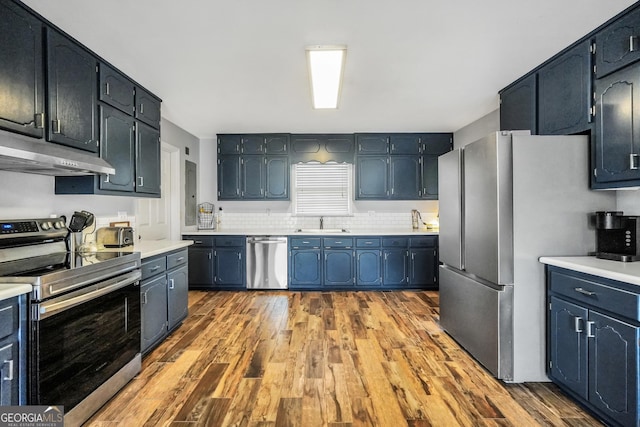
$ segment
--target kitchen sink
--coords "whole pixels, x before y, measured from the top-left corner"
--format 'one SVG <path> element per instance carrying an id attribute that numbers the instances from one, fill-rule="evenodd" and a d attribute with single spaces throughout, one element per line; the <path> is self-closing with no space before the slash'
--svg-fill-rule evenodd
<path id="1" fill-rule="evenodd" d="M 326 228 L 321 229 L 319 228 L 309 228 L 307 229 L 298 229 L 297 228 L 296 233 L 310 233 L 308 234 L 314 233 L 319 234 L 326 233 L 324 234 L 345 233 L 349 233 L 349 230 L 340 228 L 330 228 L 332 229 Z"/>

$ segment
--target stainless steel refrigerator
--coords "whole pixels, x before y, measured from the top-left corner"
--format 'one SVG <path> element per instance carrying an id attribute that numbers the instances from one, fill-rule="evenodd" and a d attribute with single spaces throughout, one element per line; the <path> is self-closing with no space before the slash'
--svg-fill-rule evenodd
<path id="1" fill-rule="evenodd" d="M 585 255 L 595 249 L 595 231 L 589 227 L 589 212 L 615 209 L 615 193 L 589 190 L 589 142 L 587 136 L 531 136 L 526 130 L 496 133 L 439 157 L 440 277 L 440 325 L 496 377 L 509 382 L 548 381 L 545 371 L 545 285 L 544 268 L 538 261 L 539 256 Z"/>

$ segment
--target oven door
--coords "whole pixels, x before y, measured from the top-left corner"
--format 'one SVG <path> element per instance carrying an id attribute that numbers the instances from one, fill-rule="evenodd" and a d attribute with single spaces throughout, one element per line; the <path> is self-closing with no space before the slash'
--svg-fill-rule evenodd
<path id="1" fill-rule="evenodd" d="M 141 321 L 139 280 L 141 273 L 137 270 L 56 298 L 32 304 L 31 313 L 31 342 L 29 359 L 29 403 L 36 405 L 63 405 L 68 412 L 135 357 L 140 351 L 140 339 Z"/>

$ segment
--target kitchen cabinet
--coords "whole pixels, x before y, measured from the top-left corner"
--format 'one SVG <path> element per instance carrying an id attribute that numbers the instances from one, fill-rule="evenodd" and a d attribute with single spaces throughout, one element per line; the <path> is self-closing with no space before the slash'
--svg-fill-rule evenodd
<path id="1" fill-rule="evenodd" d="M 640 185 L 640 110 L 640 62 L 597 80 L 595 84 L 596 110 L 596 118 L 595 135 L 593 144 L 595 160 L 594 177 L 595 182 L 600 184 L 621 185 Z"/>
<path id="2" fill-rule="evenodd" d="M 324 261 L 323 270 L 324 287 L 340 287 L 344 288 L 353 287 L 355 282 L 353 238 L 333 237 L 323 237 L 323 244 Z"/>
<path id="3" fill-rule="evenodd" d="M 46 28 L 47 80 L 47 137 L 49 141 L 92 152 L 97 153 L 98 149 L 97 74 L 97 60 L 91 53 L 70 39 L 50 28 Z"/>
<path id="4" fill-rule="evenodd" d="M 356 134 L 357 157 L 356 162 L 356 199 L 369 200 L 404 200 L 437 199 L 437 160 L 438 156 L 452 149 L 452 135 L 447 133 L 417 134 Z"/>
<path id="5" fill-rule="evenodd" d="M 536 74 L 532 73 L 509 86 L 500 92 L 500 130 L 530 130 L 532 134 L 537 134 L 537 89 Z"/>
<path id="6" fill-rule="evenodd" d="M 0 301 L 0 406 L 20 405 L 25 403 L 26 377 L 26 341 L 25 337 L 26 327 L 26 318 L 25 311 L 26 299 L 23 295 L 10 298 Z"/>
<path id="7" fill-rule="evenodd" d="M 609 74 L 635 62 L 640 59 L 640 9 L 636 8 L 615 21 L 596 34 L 596 74 L 597 78 L 601 78 Z"/>
<path id="8" fill-rule="evenodd" d="M 324 163 L 329 161 L 353 163 L 354 153 L 354 135 L 350 134 L 294 134 L 290 137 L 291 144 L 290 161 L 293 163 L 302 162 L 317 161 Z"/>
<path id="9" fill-rule="evenodd" d="M 409 245 L 409 285 L 412 287 L 418 287 L 422 289 L 433 289 L 438 287 L 438 244 L 437 237 L 433 236 L 427 237 L 411 237 Z"/>
<path id="10" fill-rule="evenodd" d="M 312 288 L 316 289 L 322 285 L 321 239 L 318 237 L 295 237 L 289 239 L 289 287 L 294 290 L 299 289 Z"/>
<path id="11" fill-rule="evenodd" d="M 248 135 L 218 135 L 218 200 L 289 200 L 289 164 L 288 151 L 289 139 L 288 135 L 274 134 L 252 134 Z"/>
<path id="12" fill-rule="evenodd" d="M 640 347 L 640 295 L 636 286 L 574 271 L 548 266 L 547 271 L 547 284 L 549 296 L 548 337 L 549 377 L 561 388 L 610 424 L 629 426 L 637 426 L 639 419 L 638 406 Z"/>
<path id="13" fill-rule="evenodd" d="M 42 24 L 39 20 L 12 1 L 2 0 L 0 6 L 0 70 L 0 128 L 39 138 L 44 137 L 44 116 L 45 108 L 43 55 L 42 40 Z"/>
<path id="14" fill-rule="evenodd" d="M 590 130 L 592 121 L 591 111 L 593 95 L 592 83 L 592 46 L 590 40 L 585 40 L 543 66 L 537 73 L 538 81 L 538 115 L 538 134 L 545 135 L 562 135 L 573 134 Z"/>
<path id="15" fill-rule="evenodd" d="M 189 266 L 188 279 L 190 288 L 199 289 L 222 289 L 231 290 L 244 289 L 246 285 L 245 274 L 245 246 L 246 236 L 211 236 L 183 235 L 184 240 L 193 240 L 194 244 L 188 248 Z"/>
<path id="16" fill-rule="evenodd" d="M 135 87 L 135 118 L 140 121 L 157 130 L 160 130 L 161 112 L 161 100 L 151 93 L 140 87 Z"/>
<path id="17" fill-rule="evenodd" d="M 99 100 L 123 112 L 132 117 L 135 112 L 135 84 L 123 74 L 103 62 L 99 63 Z"/>
<path id="18" fill-rule="evenodd" d="M 188 263 L 189 257 L 186 248 L 142 260 L 141 303 L 142 316 L 141 339 L 141 350 L 144 355 L 168 336 L 188 315 Z"/>
<path id="19" fill-rule="evenodd" d="M 140 122 L 136 122 L 136 145 L 137 149 L 136 160 L 136 193 L 143 193 L 160 196 L 161 192 L 161 165 L 160 161 L 161 153 L 161 149 L 160 134 L 158 130 L 144 124 Z"/>
<path id="20" fill-rule="evenodd" d="M 101 190 L 107 190 L 133 192 L 136 188 L 135 165 L 136 151 L 136 142 L 134 130 L 135 126 L 133 118 L 120 111 L 105 105 L 100 105 L 101 139 L 100 156 L 115 168 L 116 174 L 99 176 L 92 179 L 98 180 L 98 185 Z M 92 178 L 84 178 L 88 181 Z"/>
<path id="21" fill-rule="evenodd" d="M 355 260 L 356 266 L 356 285 L 369 287 L 380 286 L 382 283 L 382 255 L 380 238 L 364 238 L 358 237 L 356 240 L 356 256 Z"/>

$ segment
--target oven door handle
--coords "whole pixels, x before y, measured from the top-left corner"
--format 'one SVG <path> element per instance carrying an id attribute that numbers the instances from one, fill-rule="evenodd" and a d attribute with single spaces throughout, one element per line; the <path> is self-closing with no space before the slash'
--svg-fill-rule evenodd
<path id="1" fill-rule="evenodd" d="M 35 320 L 41 320 L 56 314 L 92 300 L 135 283 L 141 279 L 141 274 L 140 270 L 136 270 L 90 286 L 91 291 L 66 298 L 62 295 L 60 298 L 47 301 L 34 305 L 33 315 Z M 60 301 L 56 301 L 61 298 L 65 298 Z"/>

